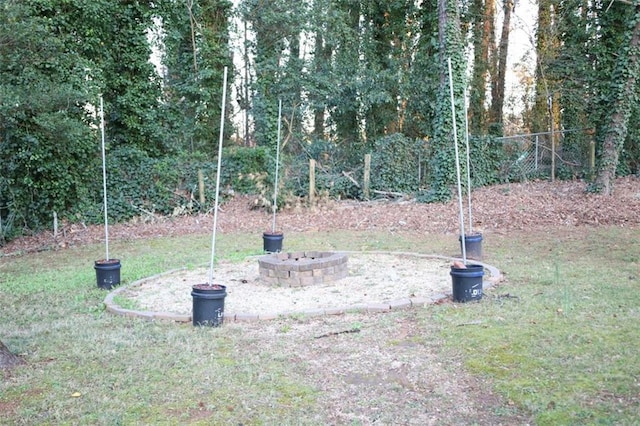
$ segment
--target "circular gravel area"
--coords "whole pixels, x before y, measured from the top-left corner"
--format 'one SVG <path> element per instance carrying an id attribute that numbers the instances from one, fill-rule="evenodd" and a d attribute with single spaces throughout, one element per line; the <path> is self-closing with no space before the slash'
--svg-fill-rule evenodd
<path id="1" fill-rule="evenodd" d="M 266 320 L 298 315 L 313 316 L 339 314 L 347 312 L 381 312 L 422 306 L 448 298 L 451 293 L 452 281 L 449 274 L 450 266 L 455 259 L 441 256 L 411 253 L 383 252 L 348 252 L 348 276 L 337 281 L 301 287 L 279 287 L 263 282 L 258 271 L 258 256 L 247 258 L 240 262 L 221 261 L 214 269 L 214 283 L 227 285 L 227 295 L 225 299 L 225 321 L 249 321 Z M 146 278 L 114 290 L 104 299 L 107 310 L 115 314 L 180 322 L 190 322 L 192 306 L 191 285 L 208 282 L 209 268 L 202 268 L 177 270 Z M 472 262 L 482 264 L 486 270 L 482 283 L 485 290 L 502 279 L 502 275 L 496 267 L 479 262 Z M 121 305 L 132 306 L 136 309 L 125 308 Z"/>

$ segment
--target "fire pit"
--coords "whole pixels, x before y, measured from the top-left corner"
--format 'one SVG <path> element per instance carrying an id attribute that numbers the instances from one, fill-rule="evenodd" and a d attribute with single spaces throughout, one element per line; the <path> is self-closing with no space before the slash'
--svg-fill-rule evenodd
<path id="1" fill-rule="evenodd" d="M 348 276 L 347 262 L 348 258 L 345 253 L 309 251 L 310 252 L 276 253 L 258 258 L 260 277 L 266 284 L 291 287 L 299 287 L 332 282 Z"/>

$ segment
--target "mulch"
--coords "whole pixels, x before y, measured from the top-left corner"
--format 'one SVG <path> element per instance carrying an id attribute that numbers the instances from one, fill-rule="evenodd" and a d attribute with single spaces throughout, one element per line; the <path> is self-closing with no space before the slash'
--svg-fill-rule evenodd
<path id="1" fill-rule="evenodd" d="M 616 180 L 614 196 L 586 193 L 587 185 L 584 181 L 538 181 L 490 186 L 473 190 L 471 201 L 474 231 L 506 232 L 514 230 L 535 230 L 553 227 L 581 227 L 611 225 L 623 227 L 634 227 L 640 225 L 640 177 L 624 177 Z M 354 230 L 433 233 L 459 233 L 460 204 L 457 199 L 444 203 L 419 203 L 404 196 L 364 201 L 342 200 L 321 200 L 314 206 L 299 205 L 277 212 L 278 229 L 284 232 L 302 232 L 332 230 Z M 169 217 L 149 214 L 124 223 L 109 224 L 109 239 L 122 241 L 193 234 L 211 234 L 213 223 L 213 214 L 182 215 Z M 104 226 L 62 222 L 54 236 L 53 230 L 18 238 L 0 247 L 0 257 L 104 242 Z M 233 197 L 220 206 L 218 217 L 218 233 L 254 233 L 269 230 L 272 225 L 272 213 L 256 207 L 255 197 L 243 195 Z M 468 223 L 468 205 L 466 195 L 462 204 L 466 223 Z"/>

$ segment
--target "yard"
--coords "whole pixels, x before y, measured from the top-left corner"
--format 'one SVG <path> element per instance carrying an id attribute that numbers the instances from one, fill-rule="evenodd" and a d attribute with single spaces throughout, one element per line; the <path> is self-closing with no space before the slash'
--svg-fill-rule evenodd
<path id="1" fill-rule="evenodd" d="M 636 178 L 618 179 L 613 198 L 584 193 L 584 182 L 535 182 L 483 188 L 473 192 L 474 229 L 483 231 L 485 261 L 501 269 L 507 280 L 487 292 L 479 303 L 457 304 L 450 301 L 413 309 L 384 313 L 354 313 L 317 317 L 298 316 L 259 322 L 226 322 L 221 328 L 199 328 L 162 321 L 154 322 L 111 315 L 104 310 L 105 291 L 96 288 L 93 261 L 104 257 L 102 227 L 63 224 L 55 236 L 50 232 L 14 241 L 0 249 L 0 339 L 26 363 L 0 372 L 0 424 L 350 424 L 483 425 L 634 424 L 640 416 L 640 252 L 640 181 Z M 302 207 L 279 213 L 278 221 L 285 234 L 285 250 L 407 251 L 459 257 L 457 204 L 418 204 L 409 200 L 387 200 L 362 203 L 324 201 L 312 209 Z M 123 284 L 179 267 L 194 268 L 208 262 L 212 216 L 162 218 L 150 214 L 133 222 L 110 227 L 111 255 L 121 259 Z M 271 224 L 268 212 L 250 209 L 251 199 L 237 197 L 221 207 L 217 254 L 233 262 L 261 252 L 261 232 Z"/>

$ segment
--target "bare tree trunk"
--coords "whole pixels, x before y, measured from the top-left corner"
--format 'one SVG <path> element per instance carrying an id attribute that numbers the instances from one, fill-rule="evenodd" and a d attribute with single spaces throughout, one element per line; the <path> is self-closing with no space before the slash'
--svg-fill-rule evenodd
<path id="1" fill-rule="evenodd" d="M 548 79 L 545 72 L 547 66 L 557 58 L 560 41 L 558 40 L 556 23 L 559 18 L 555 15 L 558 0 L 539 0 L 538 5 L 538 28 L 536 36 L 536 49 L 535 102 L 532 113 L 531 122 L 531 130 L 534 132 L 545 132 L 549 130 L 549 111 L 548 109 L 549 97 L 554 92 L 557 82 Z"/>
<path id="2" fill-rule="evenodd" d="M 20 358 L 14 354 L 10 352 L 8 348 L 4 345 L 2 341 L 0 341 L 0 369 L 10 368 L 16 365 L 24 363 L 24 361 Z"/>
<path id="3" fill-rule="evenodd" d="M 503 123 L 502 115 L 504 102 L 505 84 L 509 38 L 510 34 L 510 21 L 514 5 L 514 0 L 504 0 L 503 8 L 504 14 L 501 37 L 498 52 L 496 71 L 496 75 L 493 76 L 492 83 L 492 97 L 489 121 L 492 123 L 501 124 Z"/>
<path id="4" fill-rule="evenodd" d="M 603 142 L 599 167 L 595 183 L 596 189 L 607 195 L 612 195 L 620 153 L 628 131 L 627 127 L 630 116 L 637 78 L 637 74 L 639 70 L 638 51 L 640 43 L 640 5 L 637 5 L 631 19 L 636 20 L 632 31 L 629 46 L 621 45 L 619 53 L 617 71 L 613 75 L 612 87 L 618 87 L 618 92 L 609 117 L 609 121 Z M 627 76 L 621 85 L 618 79 Z"/>
<path id="5" fill-rule="evenodd" d="M 487 91 L 486 87 L 489 79 L 490 61 L 490 52 L 495 52 L 495 0 L 475 0 L 474 3 L 474 52 L 473 75 L 471 82 L 470 89 L 469 124 L 471 133 L 484 134 L 487 130 L 487 114 L 486 107 Z"/>

